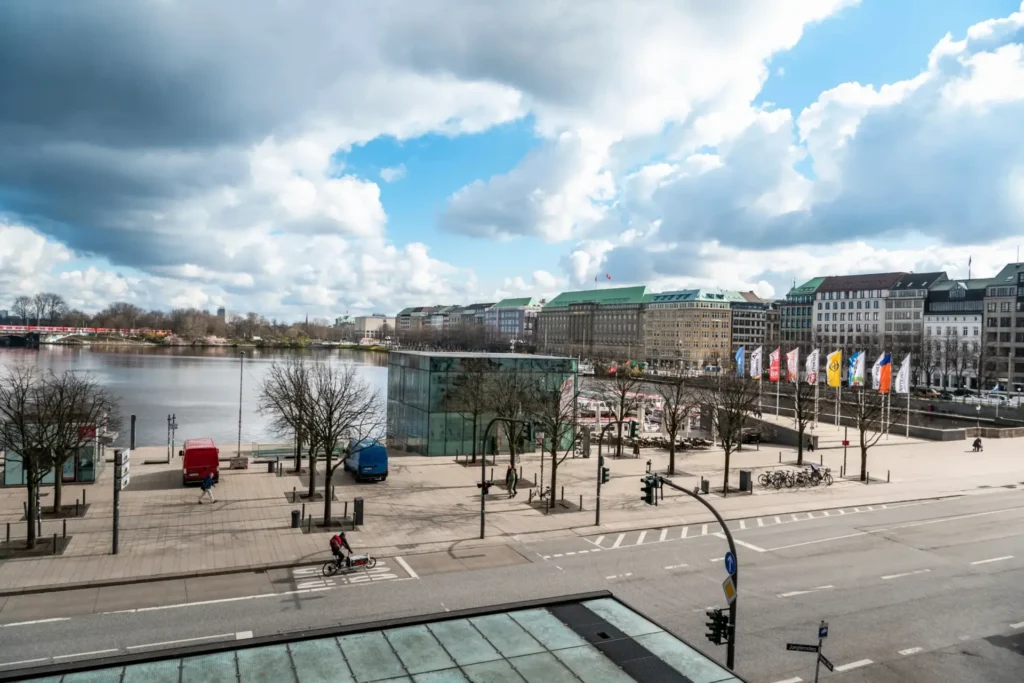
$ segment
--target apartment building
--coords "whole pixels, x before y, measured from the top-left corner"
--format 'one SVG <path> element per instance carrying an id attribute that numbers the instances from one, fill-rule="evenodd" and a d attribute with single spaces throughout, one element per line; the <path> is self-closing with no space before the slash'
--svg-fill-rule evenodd
<path id="1" fill-rule="evenodd" d="M 749 303 L 738 293 L 729 293 L 719 290 L 693 289 L 650 294 L 646 298 L 646 309 L 644 313 L 644 330 L 645 358 L 655 367 L 669 367 L 687 372 L 701 372 L 710 367 L 719 368 L 730 367 L 733 314 L 731 305 L 736 297 L 744 303 Z"/>
<path id="2" fill-rule="evenodd" d="M 844 349 L 844 357 L 848 357 L 849 351 L 868 351 L 869 357 L 882 351 L 886 321 L 886 304 L 890 288 L 907 273 L 893 272 L 843 276 L 828 276 L 818 287 L 814 296 L 814 346 L 825 350 Z"/>
<path id="3" fill-rule="evenodd" d="M 1024 391 L 1024 263 L 1011 263 L 1004 267 L 986 287 L 982 357 L 982 389 L 991 389 L 998 385 L 1001 390 Z"/>
<path id="4" fill-rule="evenodd" d="M 537 317 L 542 308 L 543 301 L 533 298 L 509 298 L 498 302 L 486 310 L 484 317 L 484 324 L 489 332 L 504 340 L 517 340 L 530 342 L 534 340 L 537 324 Z"/>
<path id="5" fill-rule="evenodd" d="M 567 292 L 561 293 L 542 307 L 537 316 L 536 342 L 542 353 L 559 353 L 586 358 L 613 361 L 627 360 L 643 351 L 645 286 L 637 286 Z"/>
<path id="6" fill-rule="evenodd" d="M 397 314 L 395 320 L 396 329 L 400 336 L 404 332 L 413 332 L 418 331 L 430 326 L 430 316 L 437 309 L 442 307 L 434 306 L 422 306 L 420 307 L 409 307 L 404 309 Z"/>
<path id="7" fill-rule="evenodd" d="M 779 339 L 787 348 L 800 347 L 803 356 L 812 349 L 814 338 L 814 318 L 815 296 L 818 289 L 824 281 L 825 277 L 817 277 L 790 289 L 783 301 L 778 302 L 777 308 L 779 312 L 780 322 Z"/>
<path id="8" fill-rule="evenodd" d="M 486 311 L 495 305 L 492 301 L 491 303 L 476 303 L 461 307 L 455 307 L 448 313 L 448 325 L 450 329 L 482 327 L 485 322 Z"/>
<path id="9" fill-rule="evenodd" d="M 924 339 L 921 356 L 921 364 L 925 369 L 928 386 L 944 389 L 978 389 L 979 367 L 984 319 L 986 288 L 995 281 L 991 279 L 973 279 L 969 280 L 946 280 L 937 283 L 929 289 L 923 317 Z"/>
<path id="10" fill-rule="evenodd" d="M 373 314 L 369 316 L 358 316 L 354 318 L 354 332 L 357 339 L 384 339 L 391 336 L 395 333 L 396 325 L 396 319 L 382 314 Z"/>
<path id="11" fill-rule="evenodd" d="M 924 350 L 924 318 L 926 301 L 930 288 L 937 284 L 948 280 L 945 271 L 931 273 L 906 273 L 891 285 L 885 304 L 885 324 L 883 338 L 883 348 L 892 353 L 894 357 L 901 358 L 910 353 L 917 355 L 920 362 L 912 363 L 915 376 L 915 383 L 924 383 L 927 376 L 927 368 L 930 363 L 927 359 Z"/>
<path id="12" fill-rule="evenodd" d="M 769 302 L 763 300 L 751 291 L 745 292 L 733 292 L 727 291 L 723 293 L 730 306 L 731 314 L 730 336 L 731 340 L 731 352 L 733 356 L 740 346 L 752 349 L 764 345 L 768 335 L 768 319 Z"/>

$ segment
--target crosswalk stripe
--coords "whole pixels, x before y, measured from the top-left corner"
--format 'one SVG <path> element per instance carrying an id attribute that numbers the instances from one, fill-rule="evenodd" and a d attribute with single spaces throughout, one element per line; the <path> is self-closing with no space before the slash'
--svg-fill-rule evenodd
<path id="1" fill-rule="evenodd" d="M 644 543 L 645 538 L 647 534 L 647 533 L 646 529 L 645 531 L 641 531 L 638 539 L 636 543 L 636 545 L 640 545 Z"/>
<path id="2" fill-rule="evenodd" d="M 795 513 L 794 513 L 790 515 L 793 522 L 798 521 L 798 519 Z"/>
<path id="3" fill-rule="evenodd" d="M 746 529 L 746 525 L 745 520 L 740 520 L 739 523 L 741 531 Z"/>
<path id="4" fill-rule="evenodd" d="M 688 531 L 689 527 L 683 526 L 682 529 L 680 538 L 683 539 L 687 538 L 688 534 Z"/>
<path id="5" fill-rule="evenodd" d="M 708 527 L 707 523 L 702 525 L 702 530 L 701 535 L 706 537 L 707 533 Z"/>
<path id="6" fill-rule="evenodd" d="M 594 542 L 596 545 L 600 546 L 602 542 L 605 537 L 606 536 L 602 535 L 596 538 Z"/>
<path id="7" fill-rule="evenodd" d="M 661 530 L 661 533 L 659 538 L 659 542 L 663 542 L 665 541 L 667 536 L 668 530 L 669 529 L 665 528 Z"/>
<path id="8" fill-rule="evenodd" d="M 612 546 L 612 549 L 618 548 L 621 544 L 625 536 L 624 532 L 623 534 L 619 534 Z"/>
<path id="9" fill-rule="evenodd" d="M 776 524 L 781 524 L 782 522 L 780 516 L 774 516 L 774 520 Z"/>
<path id="10" fill-rule="evenodd" d="M 764 525 L 763 519 L 761 518 L 759 518 L 757 519 L 758 527 L 763 527 Z"/>

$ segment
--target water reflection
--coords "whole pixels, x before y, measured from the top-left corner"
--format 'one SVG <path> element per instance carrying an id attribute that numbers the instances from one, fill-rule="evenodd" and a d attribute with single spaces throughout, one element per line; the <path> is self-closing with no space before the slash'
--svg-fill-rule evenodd
<path id="1" fill-rule="evenodd" d="M 387 355 L 382 353 L 331 349 L 297 350 L 240 349 L 228 348 L 196 349 L 189 347 L 133 347 L 119 348 L 44 346 L 37 350 L 19 349 L 0 349 L 0 365 L 27 363 L 59 372 L 70 369 L 91 372 L 120 398 L 127 426 L 129 413 L 137 415 L 137 445 L 164 445 L 167 438 L 167 414 L 176 413 L 178 428 L 175 440 L 207 436 L 227 445 L 237 441 L 240 381 L 242 392 L 242 442 L 277 440 L 276 436 L 268 430 L 266 422 L 257 412 L 258 388 L 272 363 L 293 357 L 303 357 L 314 361 L 356 364 L 367 380 L 384 393 L 386 389 Z"/>

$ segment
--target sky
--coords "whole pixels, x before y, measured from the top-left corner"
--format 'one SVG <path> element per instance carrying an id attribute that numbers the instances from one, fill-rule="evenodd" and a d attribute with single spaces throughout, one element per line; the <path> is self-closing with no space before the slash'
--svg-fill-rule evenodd
<path id="1" fill-rule="evenodd" d="M 1017 1 L 805 0 L 524 0 L 418 0 L 252 3 L 241 0 L 80 0 L 0 4 L 0 233 L 0 310 L 20 295 L 53 290 L 86 312 L 123 300 L 146 308 L 199 307 L 287 319 L 396 312 L 406 306 L 496 301 L 511 296 L 550 297 L 564 290 L 644 284 L 656 291 L 702 286 L 749 290 L 771 298 L 814 276 L 888 270 L 945 271 L 955 276 L 989 276 L 1015 258 L 1024 226 L 1024 10 Z"/>

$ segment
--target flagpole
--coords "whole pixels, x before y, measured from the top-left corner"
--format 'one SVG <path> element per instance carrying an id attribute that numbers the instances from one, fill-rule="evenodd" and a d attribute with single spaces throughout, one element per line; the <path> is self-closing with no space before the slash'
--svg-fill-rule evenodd
<path id="1" fill-rule="evenodd" d="M 780 397 L 781 375 L 781 357 L 780 360 L 780 364 L 778 381 L 776 383 L 776 417 L 780 417 Z"/>
<path id="2" fill-rule="evenodd" d="M 815 426 L 818 421 L 819 417 L 819 381 L 817 363 L 815 369 L 815 373 L 814 406 L 814 420 Z"/>
<path id="3" fill-rule="evenodd" d="M 840 384 L 836 387 L 837 391 L 836 407 L 835 412 L 835 423 L 837 428 L 839 427 L 840 423 L 839 419 L 841 399 L 841 374 L 840 377 Z"/>

